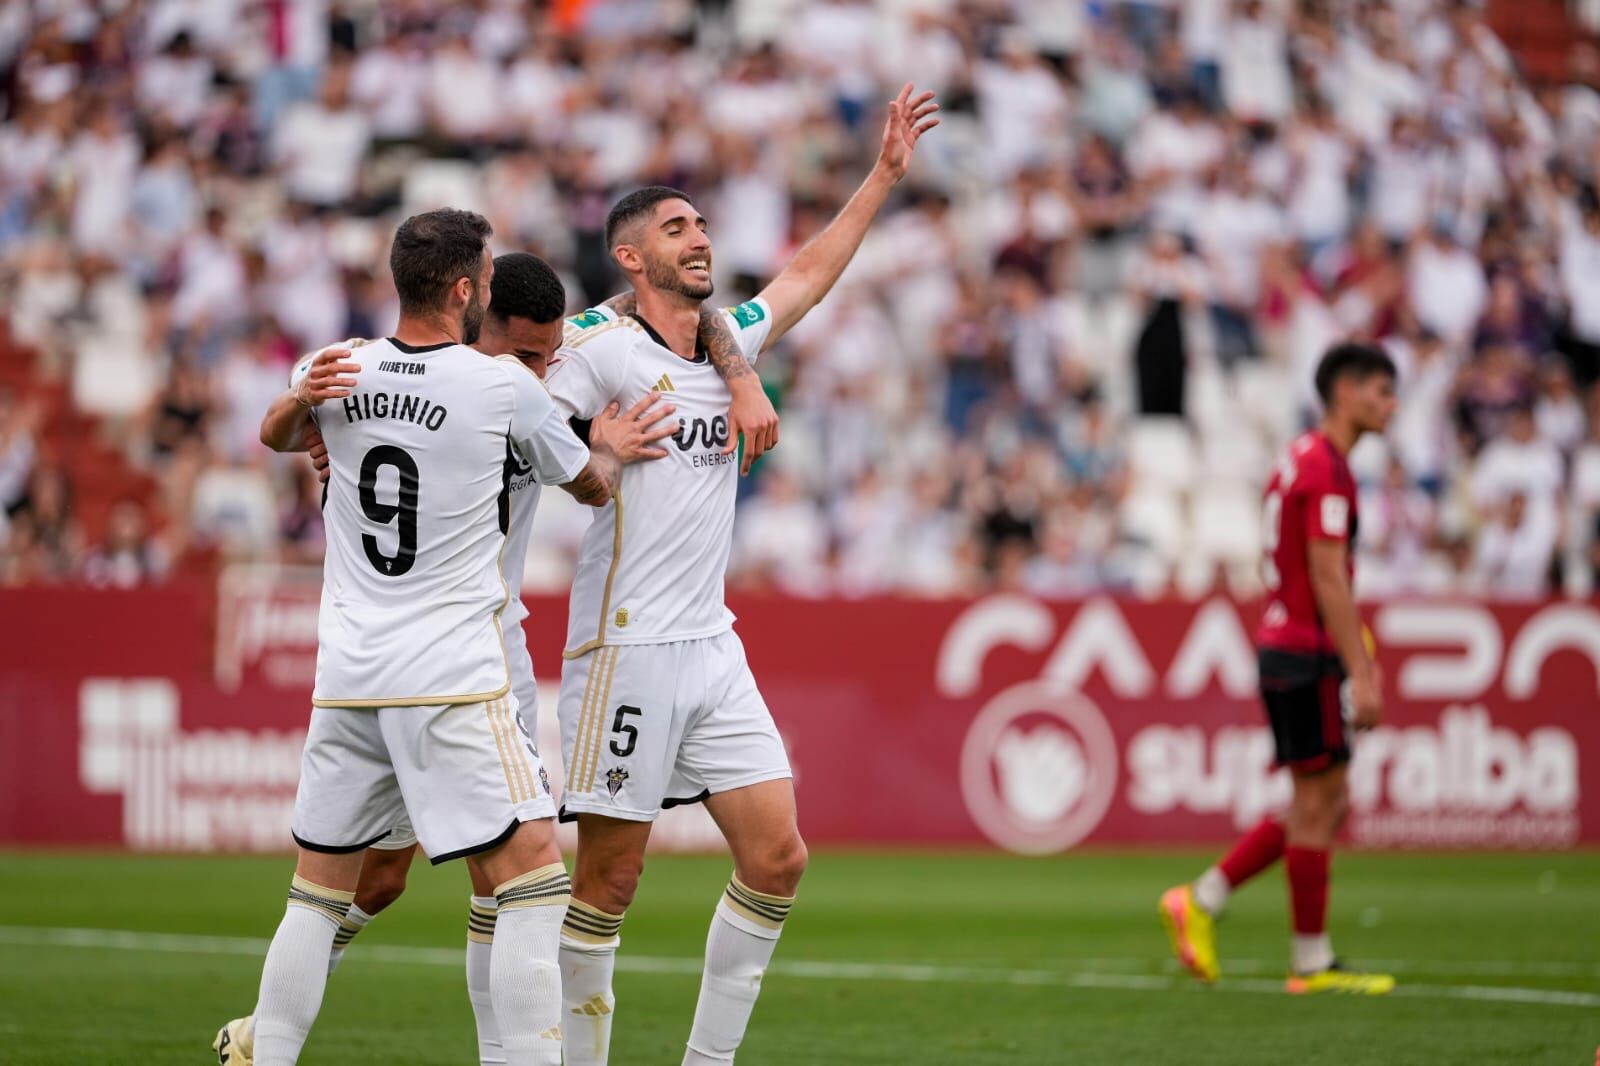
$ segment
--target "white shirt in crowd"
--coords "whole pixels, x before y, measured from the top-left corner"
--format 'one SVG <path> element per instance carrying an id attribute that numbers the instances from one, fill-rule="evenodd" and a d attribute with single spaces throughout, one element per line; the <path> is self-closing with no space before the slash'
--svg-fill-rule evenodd
<path id="1" fill-rule="evenodd" d="M 1441 247 L 1433 241 L 1422 241 L 1413 249 L 1408 266 L 1407 293 L 1419 322 L 1453 344 L 1461 344 L 1470 338 L 1487 303 L 1488 289 L 1481 261 L 1473 254 L 1455 243 Z"/>
<path id="2" fill-rule="evenodd" d="M 1526 501 L 1525 507 L 1529 522 L 1547 523 L 1553 527 L 1558 523 L 1560 502 L 1565 482 L 1565 466 L 1560 450 L 1550 441 L 1537 436 L 1524 443 L 1506 436 L 1491 441 L 1480 454 L 1473 475 L 1473 493 L 1480 507 L 1502 508 L 1513 495 L 1522 495 Z"/>
<path id="3" fill-rule="evenodd" d="M 364 113 L 354 108 L 332 111 L 315 101 L 293 105 L 284 115 L 274 133 L 273 156 L 283 170 L 285 188 L 294 199 L 310 204 L 332 205 L 347 201 L 357 190 L 361 166 L 371 140 L 371 124 Z"/>
<path id="4" fill-rule="evenodd" d="M 410 138 L 420 133 L 425 125 L 428 82 L 417 74 L 426 60 L 423 55 L 394 44 L 366 48 L 360 52 L 351 70 L 350 95 L 370 117 L 374 134 L 387 138 Z"/>
<path id="5" fill-rule="evenodd" d="M 1568 229 L 1561 242 L 1559 268 L 1562 289 L 1570 311 L 1573 332 L 1585 343 L 1600 344 L 1600 236 L 1581 224 Z"/>
<path id="6" fill-rule="evenodd" d="M 1288 62 L 1287 40 L 1283 26 L 1268 14 L 1259 18 L 1236 17 L 1229 25 L 1226 50 L 1222 54 L 1222 87 L 1224 99 L 1230 111 L 1248 121 L 1282 122 L 1293 108 L 1293 91 Z"/>

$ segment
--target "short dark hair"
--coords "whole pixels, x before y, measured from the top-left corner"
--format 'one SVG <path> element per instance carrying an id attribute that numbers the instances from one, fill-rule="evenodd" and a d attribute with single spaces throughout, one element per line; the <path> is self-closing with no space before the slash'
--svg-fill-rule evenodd
<path id="1" fill-rule="evenodd" d="M 439 310 L 443 305 L 448 291 L 461 277 L 478 278 L 481 266 L 481 258 L 493 229 L 487 219 L 474 212 L 452 209 L 440 209 L 410 216 L 397 229 L 390 252 L 390 267 L 402 312 L 412 313 Z"/>
<path id="2" fill-rule="evenodd" d="M 1393 378 L 1397 377 L 1397 370 L 1391 357 L 1380 347 L 1367 343 L 1347 342 L 1335 346 L 1327 351 L 1320 361 L 1315 374 L 1315 387 L 1325 408 L 1331 404 L 1335 385 L 1340 378 L 1350 377 L 1363 381 L 1377 373 Z"/>
<path id="3" fill-rule="evenodd" d="M 608 213 L 605 230 L 605 238 L 607 250 L 617 247 L 619 231 L 634 221 L 648 214 L 661 202 L 673 199 L 681 199 L 692 204 L 691 198 L 680 190 L 660 184 L 641 188 L 623 197 Z"/>
<path id="4" fill-rule="evenodd" d="M 565 287 L 552 267 L 538 256 L 523 252 L 511 252 L 495 258 L 489 312 L 502 321 L 514 317 L 526 318 L 541 324 L 553 322 L 565 314 L 566 298 Z"/>

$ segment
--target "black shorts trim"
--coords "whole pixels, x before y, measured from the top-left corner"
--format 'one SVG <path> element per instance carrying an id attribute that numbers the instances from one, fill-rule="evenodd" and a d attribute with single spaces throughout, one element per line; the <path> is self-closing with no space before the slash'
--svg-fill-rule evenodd
<path id="1" fill-rule="evenodd" d="M 704 789 L 697 795 L 685 798 L 663 798 L 661 805 L 664 810 L 676 807 L 699 804 L 709 799 L 712 794 L 709 789 Z"/>
<path id="2" fill-rule="evenodd" d="M 504 843 L 514 834 L 521 822 L 514 819 L 507 828 L 493 839 L 484 843 L 437 856 L 429 856 L 430 864 L 436 866 L 454 859 L 468 857 L 488 851 Z"/>
<path id="3" fill-rule="evenodd" d="M 363 850 L 375 844 L 389 836 L 392 830 L 388 830 L 366 842 L 349 845 L 328 845 L 315 843 L 302 839 L 291 830 L 291 836 L 298 846 L 309 851 L 326 854 L 348 854 Z"/>

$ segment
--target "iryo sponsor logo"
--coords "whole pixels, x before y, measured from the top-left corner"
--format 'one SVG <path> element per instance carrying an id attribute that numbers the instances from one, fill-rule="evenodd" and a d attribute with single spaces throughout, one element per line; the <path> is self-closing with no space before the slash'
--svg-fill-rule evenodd
<path id="1" fill-rule="evenodd" d="M 178 691 L 165 679 L 88 679 L 81 684 L 79 777 L 90 793 L 123 795 L 123 841 L 134 850 L 183 851 L 241 850 L 273 851 L 285 849 L 305 734 L 303 730 L 183 730 L 180 726 Z"/>
<path id="2" fill-rule="evenodd" d="M 1034 854 L 1057 852 L 1070 847 L 1096 829 L 1115 796 L 1118 760 L 1116 743 L 1101 711 L 1091 702 L 1061 682 L 1042 680 L 1019 684 L 999 694 L 979 713 L 969 730 L 962 750 L 960 778 L 966 805 L 975 822 L 991 840 L 1013 851 Z"/>

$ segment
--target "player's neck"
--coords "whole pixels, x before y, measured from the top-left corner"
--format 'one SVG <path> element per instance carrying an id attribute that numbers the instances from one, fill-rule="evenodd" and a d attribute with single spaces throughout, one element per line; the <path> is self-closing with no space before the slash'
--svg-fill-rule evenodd
<path id="1" fill-rule="evenodd" d="M 1322 421 L 1320 429 L 1342 456 L 1348 456 L 1360 435 L 1360 430 L 1347 420 L 1329 416 Z"/>
<path id="2" fill-rule="evenodd" d="M 422 314 L 402 314 L 393 337 L 405 344 L 417 347 L 423 347 L 445 343 L 461 343 L 462 325 L 459 321 L 453 321 L 438 311 Z"/>
<path id="3" fill-rule="evenodd" d="M 673 352 L 681 358 L 691 361 L 695 360 L 700 311 L 700 302 L 679 294 L 641 287 L 635 290 L 638 302 L 637 313 L 655 329 Z"/>

